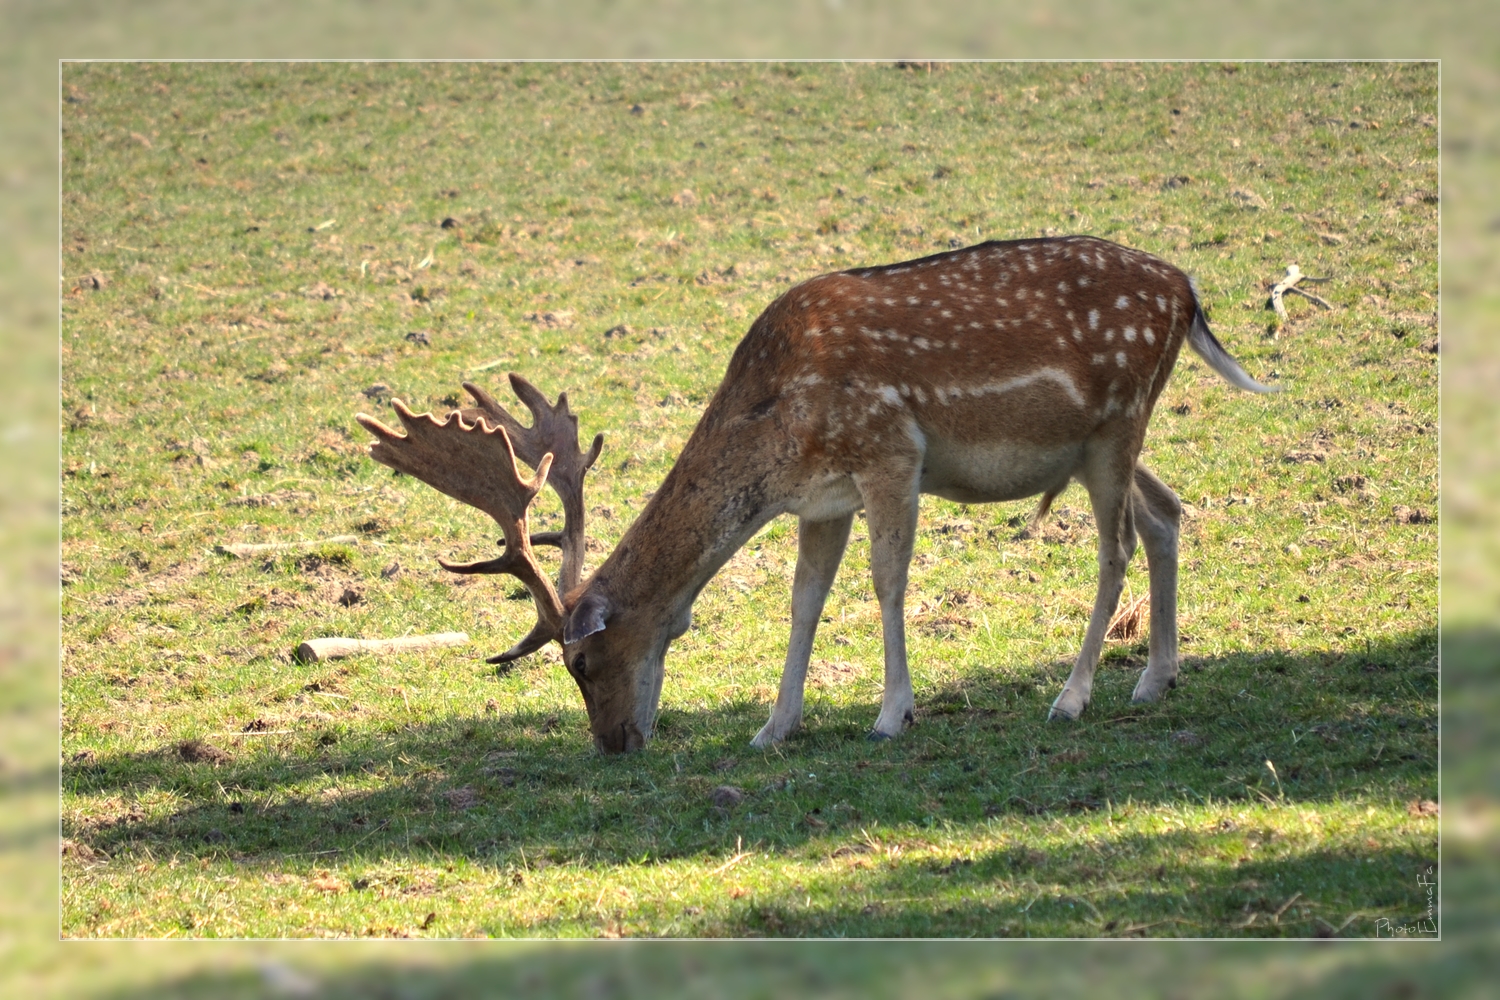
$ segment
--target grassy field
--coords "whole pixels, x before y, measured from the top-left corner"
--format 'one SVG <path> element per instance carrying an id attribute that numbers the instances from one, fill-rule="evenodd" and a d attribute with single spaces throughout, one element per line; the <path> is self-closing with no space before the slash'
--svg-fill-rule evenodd
<path id="1" fill-rule="evenodd" d="M 1428 916 L 1423 876 L 1437 861 L 1437 215 L 1435 65 L 129 65 L 66 65 L 63 75 L 63 934 L 70 936 L 1369 936 Z M 587 487 L 598 562 L 667 471 L 751 318 L 787 286 L 815 274 L 984 240 L 1054 232 L 1089 232 L 1158 253 L 1196 275 L 1218 335 L 1249 370 L 1286 388 L 1269 399 L 1238 393 L 1187 357 L 1160 402 L 1145 461 L 1183 497 L 1183 683 L 1157 706 L 1129 705 L 1144 641 L 1113 643 L 1086 716 L 1073 726 L 1044 722 L 1084 630 L 1096 577 L 1091 520 L 1075 487 L 1037 538 L 1018 538 L 1029 504 L 967 507 L 926 498 L 907 608 L 919 724 L 889 745 L 863 741 L 878 706 L 879 629 L 860 522 L 817 638 L 804 731 L 771 753 L 747 746 L 769 710 L 784 653 L 796 525 L 778 520 L 734 559 L 700 597 L 694 628 L 672 647 L 657 736 L 644 754 L 606 760 L 589 749 L 578 691 L 551 650 L 500 674 L 482 662 L 528 628 L 534 613 L 512 584 L 449 576 L 433 562 L 492 553 L 493 523 L 367 460 L 353 413 L 453 405 L 463 377 L 501 388 L 506 369 L 571 396 L 586 435 L 603 430 L 607 448 Z M 296 643 L 318 635 L 384 636 L 467 630 L 471 646 L 422 656 L 297 664 Z M 1320 277 L 1331 312 L 1296 299 L 1279 329 L 1264 308 L 1264 285 L 1291 262 Z M 235 560 L 216 545 L 339 538 L 299 552 Z M 714 805 L 724 785 L 744 793 L 733 808 Z"/>

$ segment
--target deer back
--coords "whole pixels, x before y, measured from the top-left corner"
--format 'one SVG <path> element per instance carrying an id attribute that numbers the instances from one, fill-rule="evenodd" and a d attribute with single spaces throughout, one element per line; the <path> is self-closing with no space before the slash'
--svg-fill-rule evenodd
<path id="1" fill-rule="evenodd" d="M 1109 424 L 1141 431 L 1199 307 L 1190 280 L 1180 270 L 1148 254 L 1087 236 L 988 243 L 901 264 L 849 270 L 814 278 L 790 290 L 767 309 L 737 350 L 715 403 L 748 414 L 778 412 L 807 455 L 853 471 L 909 437 L 911 422 L 925 436 L 963 443 L 1013 441 L 1043 447 L 1081 441 Z"/>

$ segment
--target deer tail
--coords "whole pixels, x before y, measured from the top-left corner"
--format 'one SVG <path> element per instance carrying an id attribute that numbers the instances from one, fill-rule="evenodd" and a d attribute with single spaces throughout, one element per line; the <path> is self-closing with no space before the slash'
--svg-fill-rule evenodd
<path id="1" fill-rule="evenodd" d="M 1281 387 L 1264 385 L 1251 377 L 1225 349 L 1211 331 L 1197 297 L 1195 288 L 1194 302 L 1195 308 L 1190 327 L 1188 341 L 1191 348 L 1216 372 L 1227 381 L 1239 388 L 1252 392 L 1263 393 L 1279 392 Z"/>

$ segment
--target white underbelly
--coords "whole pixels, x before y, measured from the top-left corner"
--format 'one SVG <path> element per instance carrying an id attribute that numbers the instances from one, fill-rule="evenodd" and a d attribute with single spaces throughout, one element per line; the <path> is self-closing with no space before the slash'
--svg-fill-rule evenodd
<path id="1" fill-rule="evenodd" d="M 1081 442 L 1055 446 L 1040 446 L 1019 442 L 991 442 L 964 444 L 931 437 L 927 440 L 920 490 L 958 502 L 979 503 L 1020 499 L 1063 486 L 1082 464 L 1084 448 Z"/>
<path id="2" fill-rule="evenodd" d="M 797 499 L 787 508 L 790 513 L 812 522 L 827 520 L 849 514 L 863 507 L 863 500 L 850 475 L 832 476 L 812 486 L 805 495 Z"/>

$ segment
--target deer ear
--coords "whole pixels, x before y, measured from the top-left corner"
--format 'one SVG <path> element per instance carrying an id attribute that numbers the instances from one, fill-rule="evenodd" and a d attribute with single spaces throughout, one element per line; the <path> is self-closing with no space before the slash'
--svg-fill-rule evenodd
<path id="1" fill-rule="evenodd" d="M 588 593 L 580 599 L 565 620 L 563 634 L 563 643 L 568 644 L 575 643 L 590 635 L 605 629 L 610 609 L 603 595 Z"/>

